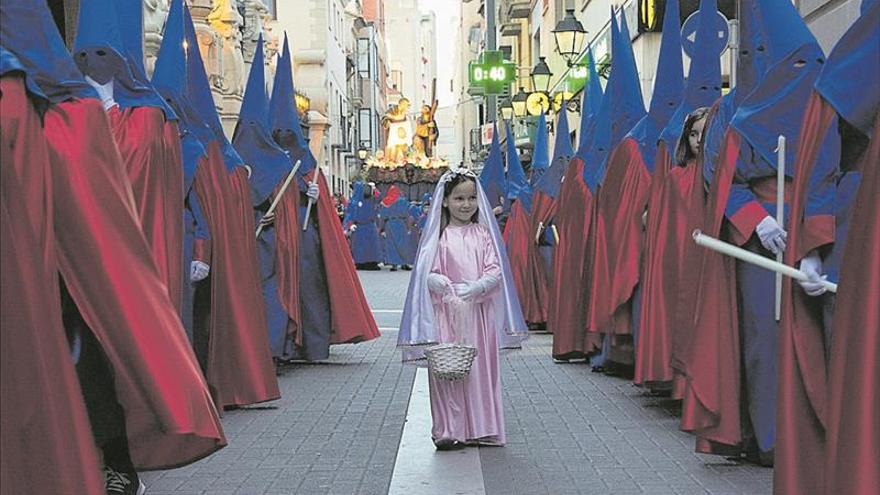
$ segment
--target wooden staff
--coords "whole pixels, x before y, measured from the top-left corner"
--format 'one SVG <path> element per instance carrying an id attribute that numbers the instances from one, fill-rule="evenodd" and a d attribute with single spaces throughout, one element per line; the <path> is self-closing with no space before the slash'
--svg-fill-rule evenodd
<path id="1" fill-rule="evenodd" d="M 694 231 L 692 235 L 695 243 L 701 246 L 755 265 L 774 272 L 781 276 L 785 276 L 802 281 L 807 281 L 811 279 L 803 272 L 795 268 L 725 242 L 704 234 L 699 229 Z M 829 292 L 837 293 L 837 284 L 824 280 L 823 279 L 822 284 Z"/>
<path id="2" fill-rule="evenodd" d="M 274 213 L 275 210 L 282 196 L 289 186 L 296 173 L 300 167 L 301 163 L 301 159 L 297 161 L 285 180 L 280 190 L 273 200 L 265 215 L 261 218 L 260 223 L 262 219 Z M 256 237 L 258 238 L 263 229 L 264 225 L 261 222 L 256 231 Z"/>
<path id="3" fill-rule="evenodd" d="M 315 200 L 310 197 L 308 201 L 307 208 L 303 220 L 303 225 L 302 230 L 305 231 L 308 229 L 310 214 L 312 207 L 315 202 Z M 317 175 L 320 171 L 316 166 L 314 179 L 309 184 L 309 186 L 317 182 Z"/>

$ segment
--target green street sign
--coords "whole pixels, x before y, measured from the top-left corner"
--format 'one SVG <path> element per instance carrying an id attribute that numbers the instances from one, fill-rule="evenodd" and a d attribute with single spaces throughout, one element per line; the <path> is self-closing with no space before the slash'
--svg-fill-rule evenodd
<path id="1" fill-rule="evenodd" d="M 505 94 L 509 89 L 509 85 L 514 82 L 516 77 L 515 64 L 509 61 L 503 60 L 503 55 L 501 51 L 485 51 L 480 56 L 478 60 L 470 62 L 468 68 L 468 72 L 469 84 L 472 90 L 482 90 L 482 94 L 491 95 Z"/>

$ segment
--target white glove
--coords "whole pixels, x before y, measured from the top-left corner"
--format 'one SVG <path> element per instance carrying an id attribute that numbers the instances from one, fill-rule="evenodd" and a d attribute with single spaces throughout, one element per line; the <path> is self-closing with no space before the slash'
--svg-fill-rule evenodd
<path id="1" fill-rule="evenodd" d="M 434 293 L 441 296 L 445 295 L 452 290 L 452 284 L 449 278 L 441 274 L 432 272 L 428 274 L 427 283 L 429 290 Z"/>
<path id="2" fill-rule="evenodd" d="M 320 194 L 320 190 L 318 185 L 314 182 L 310 183 L 306 194 L 313 202 L 317 200 Z"/>
<path id="3" fill-rule="evenodd" d="M 268 227 L 270 225 L 274 223 L 275 215 L 274 211 L 265 215 L 260 219 L 259 224 L 260 225 L 264 227 Z"/>
<path id="4" fill-rule="evenodd" d="M 643 227 L 645 227 L 647 222 L 647 218 L 648 212 L 646 211 L 648 210 L 644 211 L 642 216 L 641 219 Z"/>
<path id="5" fill-rule="evenodd" d="M 823 280 L 827 279 L 827 275 L 822 275 L 823 267 L 823 263 L 821 257 L 812 250 L 805 258 L 801 260 L 800 269 L 803 272 L 809 277 L 807 281 L 799 280 L 798 282 L 807 294 L 811 296 L 818 296 L 825 293 L 828 289 L 822 284 Z"/>
<path id="6" fill-rule="evenodd" d="M 105 112 L 117 104 L 114 98 L 114 81 L 112 78 L 107 83 L 102 85 L 88 76 L 85 76 L 86 82 L 96 90 L 104 108 Z"/>
<path id="7" fill-rule="evenodd" d="M 453 289 L 456 296 L 465 301 L 470 301 L 477 297 L 482 296 L 485 292 L 485 288 L 481 280 L 470 282 L 456 283 L 452 284 Z"/>
<path id="8" fill-rule="evenodd" d="M 353 233 L 354 232 L 357 230 L 357 226 L 356 224 L 352 224 L 349 229 L 349 231 Z"/>
<path id="9" fill-rule="evenodd" d="M 203 280 L 209 275 L 210 271 L 210 266 L 202 261 L 192 261 L 191 264 L 190 280 L 193 282 L 197 282 Z"/>
<path id="10" fill-rule="evenodd" d="M 764 247 L 775 254 L 780 254 L 785 250 L 786 244 L 787 232 L 778 224 L 774 218 L 768 215 L 756 226 L 755 231 Z"/>

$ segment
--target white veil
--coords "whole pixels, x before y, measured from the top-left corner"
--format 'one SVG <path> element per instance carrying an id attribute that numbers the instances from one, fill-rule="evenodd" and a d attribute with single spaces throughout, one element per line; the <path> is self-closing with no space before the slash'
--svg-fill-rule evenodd
<path id="1" fill-rule="evenodd" d="M 494 312 L 490 317 L 497 325 L 499 348 L 518 348 L 527 336 L 528 329 L 524 319 L 514 284 L 505 247 L 491 207 L 475 174 L 467 169 L 449 170 L 442 176 L 434 192 L 426 225 L 421 237 L 418 252 L 409 285 L 398 337 L 398 345 L 402 348 L 404 362 L 424 359 L 424 346 L 438 343 L 432 300 L 427 283 L 427 278 L 433 265 L 439 244 L 444 192 L 446 184 L 455 176 L 463 174 L 473 177 L 477 190 L 479 210 L 479 222 L 489 230 L 494 248 L 501 267 L 501 281 L 499 289 L 491 299 Z"/>

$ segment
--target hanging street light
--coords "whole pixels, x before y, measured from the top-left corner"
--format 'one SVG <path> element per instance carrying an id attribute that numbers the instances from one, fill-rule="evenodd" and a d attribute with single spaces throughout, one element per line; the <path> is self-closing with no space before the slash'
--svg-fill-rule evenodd
<path id="1" fill-rule="evenodd" d="M 541 56 L 538 62 L 532 70 L 530 75 L 533 87 L 535 92 L 540 92 L 547 93 L 549 89 L 551 79 L 553 74 L 550 69 L 545 60 L 545 57 Z"/>
<path id="2" fill-rule="evenodd" d="M 514 114 L 514 108 L 511 102 L 510 98 L 505 98 L 502 102 L 500 108 L 501 114 L 503 120 L 507 121 L 511 120 Z"/>
<path id="3" fill-rule="evenodd" d="M 517 117 L 521 117 L 525 116 L 526 112 L 526 103 L 529 95 L 525 92 L 523 87 L 520 87 L 518 93 L 512 98 L 511 103 L 512 108 L 514 113 Z"/>
<path id="4" fill-rule="evenodd" d="M 575 9 L 566 9 L 566 14 L 562 20 L 560 20 L 553 31 L 556 44 L 556 50 L 566 61 L 570 68 L 575 62 L 580 55 L 583 48 L 587 32 L 580 21 L 574 15 Z"/>

